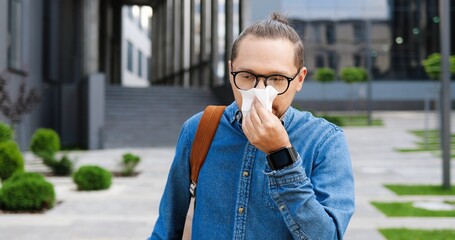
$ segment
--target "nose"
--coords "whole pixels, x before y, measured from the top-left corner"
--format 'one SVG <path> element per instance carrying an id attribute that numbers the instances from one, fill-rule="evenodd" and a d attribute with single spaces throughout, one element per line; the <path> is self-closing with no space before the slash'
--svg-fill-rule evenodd
<path id="1" fill-rule="evenodd" d="M 261 89 L 266 87 L 265 80 L 267 79 L 263 77 L 258 77 L 258 83 L 256 87 L 256 88 Z"/>

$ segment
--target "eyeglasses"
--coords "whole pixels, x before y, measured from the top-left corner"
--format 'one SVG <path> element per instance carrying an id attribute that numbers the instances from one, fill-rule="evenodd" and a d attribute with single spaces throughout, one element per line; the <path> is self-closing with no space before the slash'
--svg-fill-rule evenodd
<path id="1" fill-rule="evenodd" d="M 279 95 L 284 94 L 288 89 L 291 81 L 293 81 L 298 75 L 301 69 L 299 69 L 294 77 L 288 77 L 283 75 L 277 74 L 269 75 L 267 76 L 263 75 L 259 75 L 246 71 L 230 71 L 233 76 L 235 86 L 240 90 L 248 90 L 257 87 L 259 82 L 259 78 L 264 78 L 264 86 L 271 86 L 276 89 Z M 233 68 L 231 63 L 231 69 Z"/>

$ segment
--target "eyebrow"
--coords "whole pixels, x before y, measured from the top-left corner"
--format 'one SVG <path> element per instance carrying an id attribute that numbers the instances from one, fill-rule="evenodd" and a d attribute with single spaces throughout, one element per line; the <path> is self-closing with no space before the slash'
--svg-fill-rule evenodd
<path id="1" fill-rule="evenodd" d="M 241 68 L 241 67 L 236 70 L 237 71 L 245 71 L 253 73 L 257 75 L 263 75 L 267 76 L 274 75 L 279 75 L 288 76 L 288 73 L 287 73 L 280 71 L 273 71 L 268 74 L 260 74 L 253 70 L 249 68 Z M 291 74 L 293 73 L 289 74 L 289 75 L 293 75 Z M 233 66 L 232 67 L 233 69 Z"/>

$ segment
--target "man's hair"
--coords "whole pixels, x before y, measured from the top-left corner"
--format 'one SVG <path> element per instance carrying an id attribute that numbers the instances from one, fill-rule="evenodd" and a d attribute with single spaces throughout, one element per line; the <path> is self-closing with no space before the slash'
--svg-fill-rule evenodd
<path id="1" fill-rule="evenodd" d="M 240 34 L 234 41 L 232 46 L 231 57 L 231 61 L 235 60 L 238 54 L 238 47 L 241 41 L 246 37 L 251 35 L 251 36 L 259 38 L 274 39 L 286 39 L 290 41 L 294 44 L 295 48 L 294 52 L 295 56 L 294 62 L 298 69 L 302 68 L 304 64 L 304 47 L 302 42 L 299 36 L 296 32 L 293 27 L 290 26 L 286 18 L 278 13 L 273 13 L 270 20 L 262 20 L 254 23 L 243 30 Z"/>

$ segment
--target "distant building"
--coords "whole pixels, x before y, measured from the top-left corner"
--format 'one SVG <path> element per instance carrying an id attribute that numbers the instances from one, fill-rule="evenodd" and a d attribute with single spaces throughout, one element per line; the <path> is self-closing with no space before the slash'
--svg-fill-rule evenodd
<path id="1" fill-rule="evenodd" d="M 281 0 L 277 1 L 267 0 L 251 0 L 251 6 L 258 6 L 252 13 L 252 20 L 264 18 L 274 11 L 286 13 L 301 37 L 305 46 L 305 60 L 310 74 L 320 67 L 329 67 L 339 71 L 342 67 L 350 66 L 367 67 L 367 57 L 371 57 L 371 72 L 374 80 L 393 80 L 408 81 L 429 79 L 423 69 L 422 62 L 428 55 L 439 51 L 439 20 L 438 0 L 421 1 L 417 0 L 382 0 L 368 1 L 346 0 L 326 0 L 322 1 L 304 0 Z M 452 54 L 455 54 L 455 24 L 451 24 Z M 452 2 L 451 9 L 451 22 L 455 23 L 455 8 Z"/>
<path id="2" fill-rule="evenodd" d="M 122 11 L 122 78 L 121 82 L 122 86 L 133 87 L 145 87 L 150 85 L 151 73 L 151 24 L 151 19 L 153 11 L 151 7 L 134 5 L 132 6 L 123 6 Z"/>

